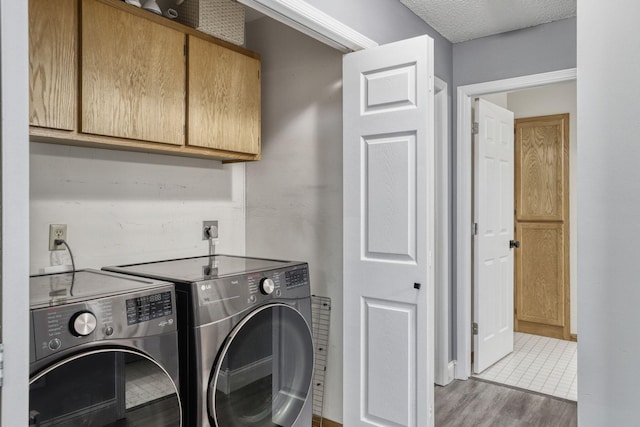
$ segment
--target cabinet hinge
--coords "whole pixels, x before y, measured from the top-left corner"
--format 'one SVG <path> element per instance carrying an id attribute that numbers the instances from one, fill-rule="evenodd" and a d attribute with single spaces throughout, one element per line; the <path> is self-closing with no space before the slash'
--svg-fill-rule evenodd
<path id="1" fill-rule="evenodd" d="M 478 324 L 477 322 L 473 322 L 472 325 L 472 334 L 474 335 L 478 335 Z"/>
<path id="2" fill-rule="evenodd" d="M 474 235 L 474 236 L 478 234 L 478 225 L 477 223 L 473 223 L 472 226 L 472 235 Z"/>
<path id="3" fill-rule="evenodd" d="M 478 122 L 474 122 L 472 128 L 473 134 L 475 135 L 479 134 L 479 124 Z"/>
<path id="4" fill-rule="evenodd" d="M 4 367 L 4 344 L 0 344 L 0 387 L 4 386 L 3 385 Z"/>

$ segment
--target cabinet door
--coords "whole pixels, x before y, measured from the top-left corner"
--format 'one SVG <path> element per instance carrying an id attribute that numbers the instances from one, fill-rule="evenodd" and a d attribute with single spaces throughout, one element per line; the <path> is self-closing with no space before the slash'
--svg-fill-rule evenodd
<path id="1" fill-rule="evenodd" d="M 76 121 L 77 83 L 77 0 L 29 0 L 29 39 L 30 97 L 30 124 L 34 126 L 67 130 L 74 130 Z"/>
<path id="2" fill-rule="evenodd" d="M 81 132 L 88 133 L 180 145 L 184 144 L 185 104 L 185 34 L 94 0 L 82 0 L 82 99 Z"/>
<path id="3" fill-rule="evenodd" d="M 188 144 L 192 146 L 204 147 L 245 153 L 260 154 L 260 61 L 240 53 L 193 36 L 189 36 L 189 68 L 188 85 L 189 89 L 188 114 Z"/>

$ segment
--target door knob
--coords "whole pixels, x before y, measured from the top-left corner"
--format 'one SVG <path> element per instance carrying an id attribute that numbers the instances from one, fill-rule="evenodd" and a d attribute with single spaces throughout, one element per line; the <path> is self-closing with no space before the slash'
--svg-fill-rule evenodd
<path id="1" fill-rule="evenodd" d="M 510 240 L 509 247 L 512 248 L 519 248 L 520 246 L 520 241 L 516 240 Z"/>

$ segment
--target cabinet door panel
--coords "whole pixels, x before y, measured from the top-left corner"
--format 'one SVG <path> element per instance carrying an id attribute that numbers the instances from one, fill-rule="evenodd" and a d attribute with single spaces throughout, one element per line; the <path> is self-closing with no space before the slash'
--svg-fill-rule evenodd
<path id="1" fill-rule="evenodd" d="M 29 4 L 30 94 L 30 124 L 34 126 L 67 130 L 74 130 L 76 121 L 77 81 L 77 2 L 73 0 L 30 0 Z"/>
<path id="2" fill-rule="evenodd" d="M 260 154 L 260 61 L 226 48 L 211 43 L 190 35 L 189 40 L 189 63 L 188 144 L 192 146 L 212 148 L 238 152 Z"/>
<path id="3" fill-rule="evenodd" d="M 180 145 L 184 144 L 185 102 L 185 86 L 186 78 L 184 50 L 185 34 L 93 0 L 82 0 L 82 113 L 81 132 Z"/>

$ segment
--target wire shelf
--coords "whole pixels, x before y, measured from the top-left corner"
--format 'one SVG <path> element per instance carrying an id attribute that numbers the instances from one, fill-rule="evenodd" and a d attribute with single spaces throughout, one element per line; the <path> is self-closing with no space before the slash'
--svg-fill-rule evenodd
<path id="1" fill-rule="evenodd" d="M 331 298 L 315 296 L 311 296 L 312 304 L 312 328 L 315 356 L 312 393 L 313 399 L 313 418 L 312 427 L 322 427 L 323 421 L 322 412 L 323 414 L 324 392 L 327 364 L 327 360 L 329 333 L 331 306 Z"/>

